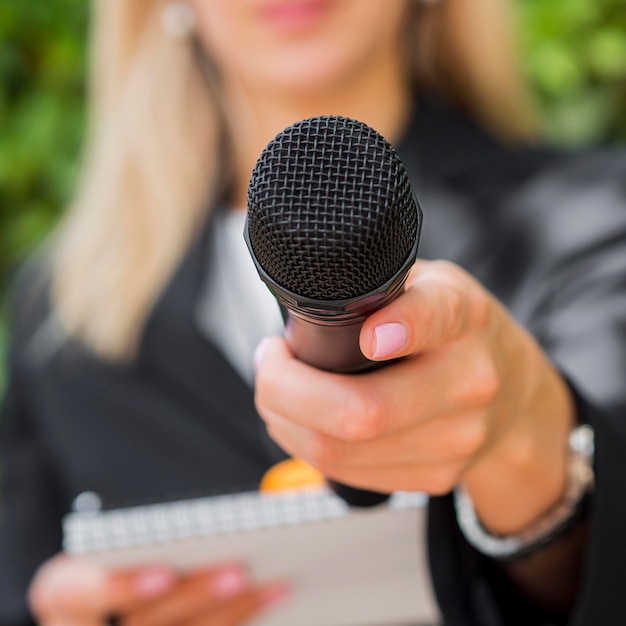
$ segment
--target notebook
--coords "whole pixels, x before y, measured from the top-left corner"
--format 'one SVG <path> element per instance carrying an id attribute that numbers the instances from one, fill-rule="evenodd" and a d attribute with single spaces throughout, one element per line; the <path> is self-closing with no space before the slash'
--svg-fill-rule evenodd
<path id="1" fill-rule="evenodd" d="M 246 562 L 256 580 L 289 580 L 293 592 L 289 599 L 254 622 L 254 626 L 420 626 L 438 624 L 438 615 L 428 577 L 423 546 L 425 495 L 418 493 L 395 493 L 385 504 L 369 509 L 352 509 L 326 486 L 273 493 L 251 492 L 112 510 L 69 514 L 64 521 L 64 550 L 112 570 L 164 562 L 183 571 L 233 561 Z"/>

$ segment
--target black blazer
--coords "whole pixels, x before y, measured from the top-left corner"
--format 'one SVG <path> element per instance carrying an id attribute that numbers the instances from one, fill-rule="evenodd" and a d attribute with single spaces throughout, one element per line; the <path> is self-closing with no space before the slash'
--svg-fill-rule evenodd
<path id="1" fill-rule="evenodd" d="M 13 291 L 10 379 L 1 421 L 2 507 L 0 514 L 0 626 L 30 625 L 24 596 L 37 566 L 60 549 L 60 521 L 79 492 L 95 490 L 108 507 L 255 487 L 266 469 L 285 455 L 268 437 L 253 405 L 252 390 L 242 381 L 216 347 L 200 331 L 195 320 L 196 307 L 205 279 L 209 225 L 193 244 L 157 302 L 147 322 L 136 362 L 126 366 L 103 363 L 75 341 L 63 342 L 49 304 L 44 266 L 34 259 L 21 273 Z M 504 147 L 462 115 L 424 101 L 398 149 L 408 169 L 425 214 L 420 255 L 425 258 L 447 258 L 465 267 L 495 294 L 534 336 L 580 394 L 580 416 L 596 427 L 597 489 L 592 505 L 592 532 L 583 589 L 570 623 L 580 626 L 616 625 L 626 604 L 622 588 L 626 575 L 626 503 L 621 482 L 626 469 L 626 157 L 618 150 L 565 155 Z M 526 603 L 501 581 L 491 563 L 474 552 L 459 535 L 449 497 L 434 498 L 429 508 L 429 549 L 436 592 L 448 625 L 554 624 L 551 617 L 524 608 Z"/>

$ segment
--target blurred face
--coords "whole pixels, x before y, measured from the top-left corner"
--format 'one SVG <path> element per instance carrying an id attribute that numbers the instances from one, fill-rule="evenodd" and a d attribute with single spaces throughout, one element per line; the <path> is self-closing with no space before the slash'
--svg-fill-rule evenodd
<path id="1" fill-rule="evenodd" d="M 208 54 L 213 60 L 225 81 L 236 81 L 251 86 L 265 88 L 285 94 L 301 95 L 323 92 L 345 84 L 359 75 L 378 60 L 391 54 L 401 54 L 401 33 L 410 0 L 192 0 L 198 19 L 199 34 Z"/>

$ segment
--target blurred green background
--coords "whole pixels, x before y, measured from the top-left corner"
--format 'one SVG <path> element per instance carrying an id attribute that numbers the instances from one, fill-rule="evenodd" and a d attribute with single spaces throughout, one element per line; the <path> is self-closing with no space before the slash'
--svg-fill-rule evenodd
<path id="1" fill-rule="evenodd" d="M 0 0 L 0 301 L 5 291 L 11 270 L 51 227 L 70 197 L 79 164 L 80 146 L 84 128 L 84 102 L 85 46 L 89 3 L 84 0 L 47 0 L 43 1 Z M 553 142 L 569 145 L 624 141 L 626 137 L 626 0 L 518 0 L 520 36 L 527 75 L 534 90 L 548 138 Z M 4 325 L 0 318 L 0 352 L 5 341 Z"/>

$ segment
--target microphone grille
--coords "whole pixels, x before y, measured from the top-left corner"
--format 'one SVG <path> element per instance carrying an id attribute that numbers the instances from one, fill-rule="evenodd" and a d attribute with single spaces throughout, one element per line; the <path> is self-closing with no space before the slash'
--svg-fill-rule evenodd
<path id="1" fill-rule="evenodd" d="M 421 216 L 405 168 L 392 146 L 377 132 L 359 121 L 337 116 L 323 116 L 303 120 L 282 131 L 264 149 L 253 170 L 248 191 L 248 236 L 256 260 L 271 279 L 296 295 L 321 300 L 338 300 L 362 296 L 382 286 L 400 270 L 412 251 L 419 232 Z"/>

